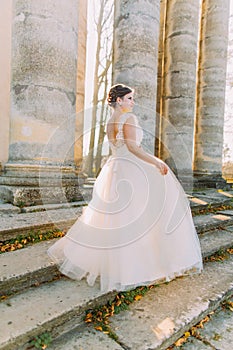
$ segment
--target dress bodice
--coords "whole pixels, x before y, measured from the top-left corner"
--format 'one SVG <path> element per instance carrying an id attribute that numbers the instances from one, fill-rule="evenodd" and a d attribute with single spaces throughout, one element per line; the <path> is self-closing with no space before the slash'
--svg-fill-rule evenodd
<path id="1" fill-rule="evenodd" d="M 116 135 L 116 139 L 114 143 L 110 141 L 109 142 L 113 154 L 116 153 L 117 150 L 123 147 L 126 147 L 123 130 L 124 123 L 126 122 L 129 117 L 133 116 L 135 121 L 136 127 L 136 143 L 139 147 L 141 143 L 143 136 L 143 131 L 141 126 L 139 125 L 138 120 L 136 116 L 128 113 L 125 113 L 121 115 L 121 116 L 118 123 L 118 131 Z"/>

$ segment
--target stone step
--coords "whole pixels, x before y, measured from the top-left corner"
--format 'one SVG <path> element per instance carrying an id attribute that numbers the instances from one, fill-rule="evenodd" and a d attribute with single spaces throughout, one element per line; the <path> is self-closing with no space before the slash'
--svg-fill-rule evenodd
<path id="1" fill-rule="evenodd" d="M 170 345 L 192 325 L 196 323 L 209 312 L 216 308 L 223 299 L 233 293 L 233 278 L 232 274 L 233 262 L 233 257 L 221 263 L 206 263 L 203 274 L 190 277 L 180 278 L 166 285 L 162 285 L 149 292 L 141 301 L 132 305 L 129 312 L 115 316 L 112 320 L 113 327 L 122 344 L 127 345 L 126 349 L 166 349 L 157 345 L 163 344 L 164 337 L 172 336 L 170 340 L 165 341 L 166 346 Z M 53 282 L 41 285 L 36 288 L 30 288 L 22 293 L 3 300 L 0 304 L 1 317 L 0 322 L 1 331 L 0 338 L 0 349 L 4 350 L 17 349 L 33 337 L 42 333 L 46 330 L 56 337 L 81 325 L 85 310 L 92 308 L 114 297 L 116 293 L 101 294 L 98 283 L 92 288 L 88 287 L 85 281 L 79 282 L 64 278 Z M 176 328 L 169 334 L 163 334 L 163 327 L 171 326 Z M 3 254 L 3 257 L 26 252 L 28 248 L 16 252 Z M 29 248 L 33 249 L 40 246 L 47 249 L 44 242 Z M 12 267 L 18 262 L 11 260 Z M 136 334 L 140 333 L 140 341 Z M 147 328 L 143 327 L 145 321 Z M 70 341 L 77 341 L 72 338 Z M 171 299 L 170 303 L 167 298 Z"/>
<path id="2" fill-rule="evenodd" d="M 49 205 L 47 210 L 42 211 L 42 207 L 35 211 L 31 207 L 31 212 L 16 214 L 1 215 L 0 220 L 0 241 L 4 241 L 16 237 L 21 234 L 26 234 L 31 231 L 35 231 L 45 232 L 54 229 L 67 230 L 77 219 L 81 215 L 83 207 L 87 202 L 79 202 L 73 206 L 54 208 L 53 206 Z M 233 218 L 232 211 L 228 210 L 213 214 L 199 215 L 194 217 L 195 225 L 199 233 L 204 232 L 211 229 L 229 226 L 233 224 Z M 206 206 L 202 204 L 202 208 Z"/>
<path id="3" fill-rule="evenodd" d="M 192 336 L 188 338 L 186 343 L 182 345 L 182 350 L 211 350 L 216 349 L 227 350 L 232 349 L 233 329 L 233 314 L 232 310 L 231 310 L 226 307 L 220 307 L 211 317 L 209 322 L 205 323 L 203 328 L 198 328 L 198 332 L 200 336 L 199 339 Z M 233 303 L 233 298 L 229 298 L 229 302 Z M 174 350 L 181 349 L 175 346 Z"/>
<path id="4" fill-rule="evenodd" d="M 102 297 L 106 301 L 115 294 L 102 295 L 98 290 L 99 286 L 97 284 L 93 289 L 87 286 L 85 281 L 77 282 L 65 278 L 46 284 L 40 285 L 40 283 L 51 280 L 51 275 L 54 274 L 53 278 L 57 276 L 57 271 L 53 263 L 50 262 L 46 254 L 46 250 L 54 241 L 39 243 L 24 249 L 0 255 L 0 265 L 2 268 L 1 276 L 3 276 L 1 284 L 7 288 L 10 284 L 14 286 L 12 291 L 16 291 L 18 285 L 20 289 L 28 287 L 32 284 L 38 285 L 38 288 L 31 288 L 25 291 L 21 294 L 15 295 L 7 299 L 0 304 L 0 311 L 3 319 L 0 322 L 0 326 L 4 326 L 3 331 L 4 336 L 2 342 L 0 337 L 0 349 L 19 349 L 16 345 L 22 344 L 32 337 L 43 332 L 45 330 L 51 331 L 54 336 L 67 331 L 80 324 L 85 310 L 97 305 L 103 301 Z M 222 243 L 225 247 L 232 246 L 233 238 L 233 227 L 228 227 L 227 230 L 218 230 L 200 235 L 203 255 L 207 256 L 217 250 Z M 78 292 L 81 302 L 87 293 L 94 293 L 81 307 L 80 304 L 71 306 L 74 299 L 74 294 Z M 65 298 L 64 309 L 59 313 L 54 312 L 60 308 L 60 303 L 63 303 L 63 298 Z M 71 310 L 76 310 L 77 314 L 77 322 L 67 321 L 75 317 Z M 22 321 L 25 325 L 26 329 L 22 328 L 22 333 L 18 328 Z M 42 300 L 47 306 L 45 309 L 40 307 Z M 30 316 L 28 309 L 32 310 L 36 314 Z M 51 294 L 55 297 L 51 305 Z M 15 331 L 13 337 L 12 332 L 13 326 Z M 57 306 L 53 305 L 55 301 L 59 304 Z M 9 336 L 14 338 L 9 342 Z M 18 323 L 18 314 L 21 317 Z M 63 329 L 63 320 L 66 325 Z M 23 314 L 26 319 L 21 319 Z M 72 338 L 76 343 L 80 342 Z M 210 285 L 210 290 L 214 289 Z M 52 330 L 55 326 L 56 331 Z M 227 273 L 224 269 L 223 273 Z M 58 296 L 62 297 L 62 301 Z M 216 266 L 220 265 L 213 263 Z M 24 304 L 24 307 L 19 305 Z"/>
<path id="5" fill-rule="evenodd" d="M 0 350 L 19 350 L 26 343 L 36 336 L 48 331 L 53 338 L 57 337 L 84 323 L 83 319 L 85 315 L 85 311 L 98 305 L 104 304 L 109 300 L 115 298 L 116 292 L 107 293 L 103 294 L 99 289 L 98 283 L 93 287 L 89 287 L 85 281 L 75 281 L 64 278 L 53 282 L 41 285 L 36 288 L 30 288 L 20 294 L 17 294 L 0 302 L 0 312 L 1 316 L 0 321 Z"/>
<path id="6" fill-rule="evenodd" d="M 36 286 L 42 283 L 51 281 L 60 276 L 60 274 L 56 267 L 47 254 L 48 249 L 57 239 L 52 240 L 38 243 L 16 251 L 5 253 L 0 255 L 0 295 L 7 295 L 15 293 L 32 286 Z M 203 258 L 212 255 L 221 249 L 226 249 L 233 246 L 233 226 L 229 226 L 224 230 L 213 230 L 204 233 L 199 236 L 200 240 Z"/>
<path id="7" fill-rule="evenodd" d="M 11 204 L 5 203 L 1 203 L 0 201 L 0 212 L 1 216 L 3 214 L 13 214 L 17 213 L 17 214 L 21 212 L 20 208 Z"/>
<path id="8" fill-rule="evenodd" d="M 64 209 L 69 209 L 73 208 L 80 207 L 87 205 L 87 202 L 85 201 L 76 201 L 78 202 L 60 203 L 46 204 L 42 205 L 32 206 L 22 208 L 21 211 L 23 213 L 29 213 L 45 211 L 51 210 Z"/>
<path id="9" fill-rule="evenodd" d="M 17 214 L 7 215 L 2 215 L 0 218 L 0 241 L 4 241 L 9 239 L 14 238 L 21 234 L 26 234 L 30 232 L 35 231 L 45 232 L 49 230 L 55 229 L 64 230 L 68 229 L 77 219 L 81 215 L 83 206 L 78 207 L 74 207 L 35 212 Z"/>
<path id="10" fill-rule="evenodd" d="M 152 289 L 140 300 L 130 305 L 129 310 L 123 312 L 111 318 L 111 327 L 122 347 L 129 350 L 165 350 L 170 346 L 194 325 L 203 319 L 208 314 L 219 307 L 220 303 L 233 294 L 233 276 L 232 272 L 233 266 L 233 256 L 220 263 L 218 262 L 205 263 L 202 274 L 189 277 L 184 277 L 171 281 L 168 285 L 164 284 Z"/>
<path id="11" fill-rule="evenodd" d="M 49 350 L 106 350 L 124 350 L 117 342 L 112 339 L 107 335 L 101 332 L 97 331 L 91 327 L 86 327 L 80 331 L 80 329 L 72 331 L 55 340 L 49 347 Z"/>
<path id="12" fill-rule="evenodd" d="M 42 283 L 51 281 L 60 276 L 60 273 L 47 254 L 47 249 L 56 241 L 54 240 L 34 244 L 25 248 L 6 253 L 0 255 L 0 295 L 7 295 L 15 293 L 32 286 L 37 286 Z"/>
<path id="13" fill-rule="evenodd" d="M 187 195 L 188 198 L 190 202 L 191 208 L 193 213 L 195 213 L 200 210 L 211 208 L 215 208 L 220 206 L 221 205 L 233 205 L 233 191 L 220 191 L 212 189 L 208 189 L 206 190 L 205 190 L 193 193 L 191 195 Z"/>
<path id="14" fill-rule="evenodd" d="M 194 224 L 198 233 L 203 233 L 213 229 L 218 229 L 225 228 L 229 226 L 233 225 L 233 211 L 225 210 L 226 211 L 222 211 L 214 213 L 210 213 L 205 215 L 201 215 L 195 216 L 193 217 Z"/>
<path id="15" fill-rule="evenodd" d="M 199 334 L 198 339 L 193 336 L 189 336 L 186 341 L 182 346 L 174 345 L 173 350 L 224 350 L 228 350 L 232 348 L 233 330 L 233 312 L 228 309 L 228 308 L 220 306 L 211 316 L 210 321 L 204 324 L 204 328 L 198 328 L 197 330 Z M 82 332 L 74 330 L 55 340 L 49 347 L 50 350 L 72 350 L 77 349 L 100 350 L 124 350 L 128 348 L 122 346 L 115 341 L 103 333 L 101 333 L 90 327 L 85 327 Z M 228 299 L 232 304 L 233 300 L 233 297 Z M 141 349 L 141 343 L 139 349 Z M 136 350 L 136 348 L 132 349 Z"/>
<path id="16" fill-rule="evenodd" d="M 202 274 L 179 278 L 168 283 L 157 286 L 150 291 L 140 300 L 130 305 L 129 309 L 111 318 L 111 328 L 116 336 L 117 342 L 108 339 L 105 334 L 98 333 L 84 326 L 83 317 L 85 311 L 102 304 L 114 298 L 115 294 L 102 295 L 98 290 L 98 285 L 91 288 L 84 283 L 64 279 L 27 290 L 25 293 L 16 295 L 0 303 L 1 318 L 0 323 L 1 330 L 0 339 L 0 350 L 23 350 L 28 347 L 23 345 L 32 338 L 45 332 L 49 332 L 55 340 L 49 348 L 56 350 L 86 349 L 91 350 L 103 349 L 120 350 L 164 350 L 171 345 L 187 331 L 201 320 L 208 314 L 219 307 L 220 303 L 233 295 L 233 278 L 232 274 L 233 262 L 233 255 L 222 263 L 216 262 L 206 263 Z"/>

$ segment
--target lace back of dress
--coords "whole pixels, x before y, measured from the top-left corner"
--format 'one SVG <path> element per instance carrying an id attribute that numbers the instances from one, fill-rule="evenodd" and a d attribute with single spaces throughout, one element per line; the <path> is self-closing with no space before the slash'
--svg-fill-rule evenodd
<path id="1" fill-rule="evenodd" d="M 128 117 L 128 116 L 129 115 L 125 114 L 120 118 L 118 126 L 118 132 L 116 136 L 116 140 L 114 144 L 112 145 L 116 148 L 119 148 L 125 145 L 124 135 L 123 130 L 123 126 L 126 121 Z"/>
<path id="2" fill-rule="evenodd" d="M 114 154 L 117 148 L 118 149 L 126 145 L 124 138 L 123 127 L 130 115 L 127 113 L 126 113 L 121 116 L 121 117 L 118 124 L 118 131 L 116 137 L 115 143 L 109 142 L 112 150 Z M 142 129 L 138 124 L 137 118 L 134 116 L 135 121 L 136 125 L 136 142 L 139 146 L 141 144 L 143 133 Z"/>

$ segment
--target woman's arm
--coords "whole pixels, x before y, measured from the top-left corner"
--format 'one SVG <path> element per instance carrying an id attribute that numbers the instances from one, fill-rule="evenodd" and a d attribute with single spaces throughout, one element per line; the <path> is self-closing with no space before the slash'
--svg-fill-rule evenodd
<path id="1" fill-rule="evenodd" d="M 123 126 L 123 130 L 125 142 L 129 151 L 141 159 L 151 164 L 156 166 L 158 168 L 162 175 L 166 175 L 168 171 L 168 167 L 167 166 L 163 161 L 156 157 L 144 151 L 142 147 L 139 147 L 136 143 L 136 129 L 137 127 L 135 123 L 134 117 L 132 114 L 127 120 L 124 124 Z"/>

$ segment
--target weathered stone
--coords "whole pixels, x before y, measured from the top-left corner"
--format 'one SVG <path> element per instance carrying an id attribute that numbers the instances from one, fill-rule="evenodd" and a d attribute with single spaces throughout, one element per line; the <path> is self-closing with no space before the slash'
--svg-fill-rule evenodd
<path id="1" fill-rule="evenodd" d="M 89 329 L 85 329 L 81 332 L 76 330 L 67 334 L 53 343 L 50 347 L 51 350 L 65 350 L 63 349 L 70 350 L 78 349 L 99 350 L 123 350 L 123 348 L 115 341 L 105 334 L 95 330 L 90 327 Z"/>
<path id="2" fill-rule="evenodd" d="M 232 348 L 233 330 L 233 312 L 225 308 L 220 307 L 210 318 L 210 322 L 204 323 L 204 328 L 199 328 L 198 331 L 200 336 L 200 340 L 194 339 L 195 338 L 190 338 L 188 342 L 182 346 L 182 350 L 208 350 L 215 349 L 228 350 Z M 231 297 L 228 301 L 232 303 L 233 299 Z"/>
<path id="3" fill-rule="evenodd" d="M 58 6 L 55 0 L 37 2 L 33 0 L 14 0 L 13 6 L 12 46 L 11 117 L 11 126 L 9 152 L 9 159 L 4 168 L 4 174 L 0 180 L 2 199 L 17 205 L 27 205 L 77 200 L 81 198 L 78 184 L 82 176 L 78 178 L 75 173 L 74 160 L 74 155 L 76 115 L 76 97 L 78 25 L 78 4 L 76 0 L 62 1 Z M 68 174 L 58 174 L 62 179 L 57 185 L 55 172 L 60 170 L 51 169 L 51 166 L 58 167 L 69 167 Z M 40 171 L 33 169 L 36 165 L 40 168 L 44 166 L 47 170 Z"/>
<path id="4" fill-rule="evenodd" d="M 76 201 L 78 202 L 60 203 L 48 204 L 32 206 L 28 207 L 21 208 L 21 213 L 32 213 L 51 210 L 64 209 L 80 207 L 87 205 L 87 202 L 85 201 Z"/>
<path id="5" fill-rule="evenodd" d="M 227 183 L 225 179 L 223 178 L 221 173 L 218 173 L 214 172 L 211 174 L 210 172 L 205 174 L 198 171 L 194 171 L 194 179 L 195 181 L 193 182 L 194 186 L 194 188 L 210 188 L 223 189 L 228 190 L 232 188 L 231 184 Z M 205 164 L 205 160 L 201 163 L 204 165 Z"/>
<path id="6" fill-rule="evenodd" d="M 0 255 L 0 274 L 1 278 L 0 285 L 0 291 L 3 295 L 21 290 L 34 284 L 49 281 L 55 278 L 59 273 L 45 252 L 55 241 L 50 241 L 36 244 L 21 250 Z M 18 235 L 21 231 L 25 234 L 27 230 L 32 231 L 43 229 L 43 226 L 39 227 L 37 226 L 39 222 L 43 221 L 43 225 L 48 224 L 52 216 L 56 225 L 60 227 L 59 218 L 68 219 L 66 229 L 71 225 L 71 220 L 75 221 L 81 213 L 82 208 L 56 209 L 51 205 L 45 207 L 48 212 L 33 212 L 29 214 L 25 214 L 6 216 L 1 218 L 0 223 L 1 228 L 0 233 L 0 240 L 3 241 L 7 230 L 12 232 Z M 228 226 L 224 229 L 216 230 L 204 233 L 199 236 L 203 258 L 215 253 L 221 249 L 226 249 L 233 246 L 233 226 Z"/>
<path id="7" fill-rule="evenodd" d="M 0 53 L 1 51 L 0 60 L 0 118 L 1 122 L 0 133 L 0 164 L 5 163 L 8 159 L 8 154 L 10 130 L 10 125 L 9 121 L 10 115 L 10 96 L 11 64 L 11 46 L 12 24 L 12 0 L 2 0 L 0 6 L 0 24 L 1 22 L 0 31 Z"/>
<path id="8" fill-rule="evenodd" d="M 26 346 L 20 346 L 36 335 L 49 331 L 53 337 L 59 337 L 52 345 L 52 349 L 62 349 L 66 343 L 66 349 L 88 345 L 92 350 L 100 348 L 116 350 L 120 349 L 118 344 L 108 340 L 100 333 L 91 333 L 78 325 L 83 324 L 82 318 L 86 310 L 101 304 L 114 297 L 114 293 L 103 295 L 98 294 L 98 282 L 93 288 L 87 287 L 85 280 L 78 283 L 66 279 L 42 285 L 40 283 L 49 281 L 59 276 L 59 272 L 46 254 L 47 249 L 54 241 L 39 243 L 24 249 L 0 255 L 0 290 L 2 294 L 21 291 L 22 294 L 10 297 L 0 305 L 1 318 L 0 325 L 3 330 L 0 335 L 0 348 L 25 350 Z M 121 348 L 138 349 L 165 349 L 200 319 L 219 305 L 220 301 L 226 297 L 232 290 L 232 267 L 233 261 L 232 258 L 221 263 L 209 263 L 204 265 L 204 272 L 199 276 L 181 278 L 153 290 L 141 300 L 142 304 L 135 302 L 130 309 L 130 314 L 123 313 L 110 319 L 117 335 L 120 335 Z M 60 209 L 56 210 L 50 205 L 47 212 L 42 212 L 2 215 L 0 219 L 1 232 L 4 236 L 7 228 L 19 233 L 22 228 L 32 230 L 36 228 L 39 223 L 59 223 L 60 218 L 75 220 L 81 212 L 81 208 Z M 217 230 L 200 235 L 200 239 L 203 256 L 209 256 L 220 249 L 232 246 L 233 242 L 233 226 L 226 226 L 224 230 Z M 159 336 L 163 337 L 163 326 L 169 326 L 175 323 L 175 329 L 172 333 L 170 339 L 159 339 Z M 212 215 L 198 218 L 198 227 L 205 227 Z M 211 190 L 204 193 L 210 193 L 209 197 L 213 198 L 216 191 Z M 124 331 L 126 335 L 121 339 L 122 327 L 126 327 Z M 22 290 L 35 285 L 39 287 L 35 289 Z M 61 333 L 75 329 L 63 337 Z M 133 333 L 134 338 L 132 347 L 130 338 Z M 35 313 L 36 305 L 40 305 L 39 310 Z M 220 225 L 225 226 L 225 220 Z M 216 194 L 223 196 L 223 192 Z M 27 306 L 34 305 L 33 309 Z M 224 211 L 223 215 L 229 213 Z"/>
<path id="9" fill-rule="evenodd" d="M 198 173 L 207 173 L 221 176 L 222 171 L 223 126 L 224 122 L 225 94 L 227 58 L 228 36 L 229 0 L 224 0 L 220 2 L 217 0 L 210 0 L 202 2 L 202 13 L 199 58 L 197 96 L 195 148 L 194 165 L 194 171 Z"/>
<path id="10" fill-rule="evenodd" d="M 231 226 L 233 223 L 233 218 L 230 216 L 226 214 L 217 214 L 213 213 L 213 214 L 202 215 L 200 216 L 196 216 L 193 218 L 194 222 L 196 228 L 198 233 L 202 233 L 212 229 L 217 229 L 223 227 Z"/>
<path id="11" fill-rule="evenodd" d="M 51 203 L 63 203 L 80 200 L 83 200 L 83 196 L 78 187 L 74 186 L 68 186 L 62 185 L 58 187 L 55 186 L 51 187 L 30 187 L 0 186 L 0 196 L 5 202 L 10 203 L 16 206 L 23 207 L 27 206 L 44 204 Z"/>
<path id="12" fill-rule="evenodd" d="M 83 157 L 83 148 L 84 120 L 85 98 L 85 83 L 86 61 L 86 51 L 87 29 L 87 7 L 88 1 L 78 0 L 78 44 L 77 67 L 76 95 L 76 117 L 75 134 L 74 155 L 74 159 L 76 167 L 82 166 L 81 165 Z"/>
<path id="13" fill-rule="evenodd" d="M 115 2 L 114 46 L 113 67 L 113 79 L 114 83 L 123 83 L 135 88 L 135 97 L 136 99 L 135 112 L 138 116 L 140 123 L 144 130 L 144 135 L 143 144 L 146 149 L 154 153 L 155 132 L 156 108 L 156 81 L 157 71 L 158 47 L 160 0 L 153 1 L 141 0 L 137 2 L 137 7 L 132 0 L 125 1 L 120 0 Z"/>
<path id="14" fill-rule="evenodd" d="M 111 322 L 113 329 L 118 337 L 119 341 L 128 349 L 148 350 L 149 349 L 163 350 L 174 343 L 180 337 L 193 325 L 197 323 L 213 310 L 217 308 L 222 300 L 223 300 L 233 292 L 233 286 L 232 271 L 233 257 L 220 264 L 218 262 L 206 264 L 202 274 L 191 277 L 186 277 L 174 280 L 167 285 L 162 285 L 149 291 L 142 299 L 130 305 L 129 310 L 114 316 Z"/>
<path id="15" fill-rule="evenodd" d="M 1 314 L 0 325 L 1 329 L 0 340 L 0 348 L 3 350 L 18 349 L 35 336 L 43 333 L 47 331 L 54 337 L 59 337 L 62 333 L 67 332 L 83 323 L 83 318 L 87 309 L 92 308 L 96 305 L 104 304 L 108 300 L 114 297 L 116 293 L 110 293 L 104 294 L 100 291 L 98 283 L 91 289 L 85 281 L 74 281 L 66 279 L 62 279 L 47 284 L 43 284 L 36 288 L 29 289 L 21 294 L 17 294 L 6 300 L 0 303 L 0 309 Z"/>
<path id="16" fill-rule="evenodd" d="M 193 141 L 196 80 L 197 50 L 199 22 L 199 4 L 196 0 L 188 1 L 179 1 L 173 0 L 166 3 L 166 23 L 163 34 L 164 42 L 163 48 L 164 52 L 163 63 L 164 67 L 162 80 L 160 114 L 161 114 L 160 135 L 159 156 L 167 162 L 172 168 L 176 167 L 176 173 L 182 177 L 183 172 L 187 176 L 192 173 Z M 189 179 L 189 184 L 192 179 Z"/>
<path id="17" fill-rule="evenodd" d="M 71 147 L 74 143 L 75 119 L 75 93 L 76 79 L 77 49 L 77 36 L 78 14 L 76 1 L 72 0 L 68 2 L 63 1 L 58 8 L 54 1 L 43 1 L 43 5 L 34 1 L 26 1 L 14 0 L 12 59 L 12 118 L 10 148 L 10 161 L 27 160 L 37 162 L 42 160 L 58 161 L 65 160 L 73 162 L 73 151 Z"/>
<path id="18" fill-rule="evenodd" d="M 0 198 L 4 201 L 21 207 L 46 203 L 63 203 L 85 199 L 81 189 L 86 177 L 81 173 L 77 175 L 72 167 L 56 166 L 45 166 L 17 164 L 15 163 L 6 165 L 6 173 L 0 177 Z"/>
<path id="19" fill-rule="evenodd" d="M 231 2 L 230 10 L 231 12 L 229 22 L 229 35 L 228 46 L 227 73 L 226 80 L 225 107 L 224 130 L 224 138 L 223 161 L 223 174 L 225 178 L 233 180 L 233 144 L 232 146 L 233 134 L 232 116 L 233 108 L 232 89 L 233 89 L 232 85 L 233 79 L 233 6 Z"/>
<path id="20" fill-rule="evenodd" d="M 13 204 L 0 203 L 0 214 L 8 214 L 15 213 L 13 214 L 17 213 L 20 213 L 20 208 L 17 207 L 12 205 Z"/>
<path id="21" fill-rule="evenodd" d="M 15 293 L 34 285 L 37 285 L 43 282 L 48 282 L 54 279 L 61 274 L 56 267 L 51 261 L 46 252 L 53 242 L 49 241 L 35 244 L 30 247 L 21 250 L 17 250 L 11 254 L 9 253 L 1 254 L 0 257 L 1 264 L 0 267 L 0 295 L 6 295 Z"/>
<path id="22" fill-rule="evenodd" d="M 29 232 L 46 232 L 53 229 L 66 230 L 75 222 L 82 212 L 82 207 L 72 208 L 71 206 L 70 208 L 55 210 L 50 210 L 41 212 L 37 212 L 17 214 L 10 214 L 11 218 L 7 215 L 2 215 L 0 218 L 0 223 L 1 227 L 0 236 L 1 242 L 16 237 L 20 234 L 26 234 Z"/>
<path id="23" fill-rule="evenodd" d="M 218 230 L 208 231 L 204 233 L 199 236 L 200 240 L 201 248 L 203 257 L 207 257 L 214 254 L 218 251 L 223 249 L 224 250 L 233 247 L 233 227 L 226 227 L 223 231 L 223 229 Z"/>
<path id="24" fill-rule="evenodd" d="M 193 337 L 190 337 L 188 340 L 188 342 L 183 344 L 182 346 L 182 350 L 211 350 L 214 348 L 211 348 L 211 347 L 200 340 L 197 339 Z M 178 350 L 181 348 L 179 347 L 174 347 L 174 350 Z"/>

